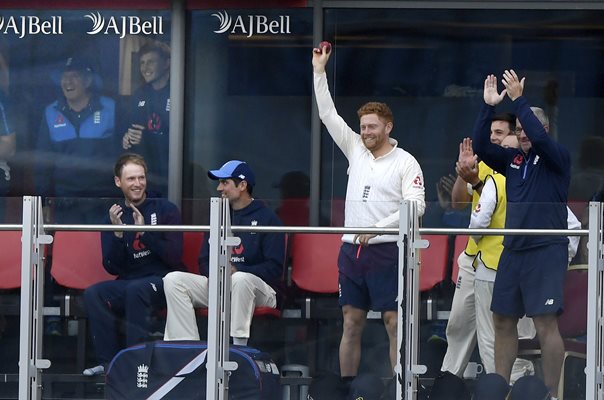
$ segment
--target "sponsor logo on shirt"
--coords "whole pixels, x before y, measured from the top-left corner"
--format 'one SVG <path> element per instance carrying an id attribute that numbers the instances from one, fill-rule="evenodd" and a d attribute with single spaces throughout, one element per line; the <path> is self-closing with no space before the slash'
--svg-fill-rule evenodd
<path id="1" fill-rule="evenodd" d="M 519 154 L 515 156 L 510 165 L 510 167 L 516 169 L 520 169 L 520 167 L 524 161 L 524 156 L 520 154 Z"/>
<path id="2" fill-rule="evenodd" d="M 241 255 L 244 251 L 244 247 L 241 243 L 239 246 L 233 248 L 232 252 L 234 253 L 232 254 Z"/>
<path id="3" fill-rule="evenodd" d="M 64 117 L 62 114 L 59 114 L 55 119 L 54 124 L 54 128 L 65 127 L 66 125 Z"/>
<path id="4" fill-rule="evenodd" d="M 535 159 L 533 163 L 533 165 L 536 165 L 539 160 L 539 155 L 536 155 Z"/>
<path id="5" fill-rule="evenodd" d="M 413 181 L 413 185 L 415 188 L 419 188 L 423 187 L 423 181 L 421 176 L 419 174 L 418 177 L 417 175 Z"/>
<path id="6" fill-rule="evenodd" d="M 477 203 L 474 210 L 475 213 L 479 213 L 481 210 L 481 204 L 479 203 Z"/>

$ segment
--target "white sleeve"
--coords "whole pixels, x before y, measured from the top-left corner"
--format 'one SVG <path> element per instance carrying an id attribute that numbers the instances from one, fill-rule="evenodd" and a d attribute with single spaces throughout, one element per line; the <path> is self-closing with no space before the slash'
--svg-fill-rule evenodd
<path id="1" fill-rule="evenodd" d="M 314 73 L 314 88 L 316 101 L 320 118 L 337 146 L 343 151 L 344 155 L 348 158 L 356 144 L 361 141 L 360 135 L 353 131 L 338 114 L 329 90 L 327 80 L 326 73 Z"/>
<path id="2" fill-rule="evenodd" d="M 497 205 L 497 189 L 493 179 L 486 179 L 480 198 L 475 208 L 472 210 L 469 228 L 488 228 L 491 222 L 492 216 Z M 471 235 L 473 239 L 477 244 L 483 235 Z"/>
<path id="3" fill-rule="evenodd" d="M 568 239 L 569 239 L 568 250 L 569 263 L 576 255 L 580 239 L 580 236 L 569 236 Z M 567 216 L 568 229 L 581 229 L 581 224 L 580 222 L 571 210 L 567 207 L 568 218 Z"/>

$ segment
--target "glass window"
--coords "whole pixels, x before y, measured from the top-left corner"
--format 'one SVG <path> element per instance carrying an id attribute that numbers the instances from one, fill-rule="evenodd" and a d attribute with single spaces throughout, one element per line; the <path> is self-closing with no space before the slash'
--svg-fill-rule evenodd
<path id="1" fill-rule="evenodd" d="M 577 177 L 571 185 L 571 199 L 586 201 L 593 191 L 604 183 L 604 168 L 600 160 L 602 135 L 597 116 L 602 107 L 603 67 L 602 47 L 604 39 L 599 28 L 603 12 L 590 10 L 502 10 L 330 9 L 325 12 L 325 39 L 333 43 L 333 52 L 327 72 L 330 85 L 339 113 L 353 129 L 358 130 L 357 108 L 368 101 L 383 101 L 391 106 L 395 119 L 392 137 L 398 140 L 400 146 L 415 156 L 422 166 L 426 184 L 426 199 L 437 205 L 436 183 L 441 176 L 453 173 L 459 144 L 463 137 L 471 136 L 474 121 L 482 103 L 483 82 L 487 74 L 493 73 L 500 77 L 505 69 L 513 68 L 526 79 L 525 94 L 530 104 L 544 109 L 549 118 L 549 132 L 570 149 L 573 156 L 573 172 Z M 328 135 L 323 134 L 322 200 L 340 199 L 345 196 L 347 162 Z M 430 226 L 441 224 L 444 210 L 437 206 L 427 209 L 424 224 Z M 497 110 L 514 111 L 511 102 L 507 99 Z M 585 175 L 590 175 L 589 190 L 582 182 Z"/>
<path id="2" fill-rule="evenodd" d="M 310 50 L 312 46 L 312 9 L 263 9 L 259 10 L 208 10 L 191 12 L 187 43 L 187 64 L 185 114 L 185 143 L 183 189 L 183 206 L 185 217 L 196 223 L 207 222 L 207 201 L 201 200 L 216 195 L 216 183 L 207 179 L 207 170 L 218 168 L 228 160 L 237 159 L 248 162 L 257 175 L 254 196 L 271 201 L 273 207 L 279 207 L 282 195 L 295 197 L 291 205 L 298 220 L 306 220 L 308 190 L 295 190 L 309 186 L 311 90 Z M 301 179 L 298 188 L 285 187 Z M 287 184 L 282 186 L 283 177 Z"/>
<path id="3" fill-rule="evenodd" d="M 140 152 L 147 156 L 151 173 L 155 175 L 157 164 L 167 171 L 167 145 L 164 159 L 153 153 L 147 154 L 140 146 L 124 147 L 122 143 L 123 136 L 132 123 L 143 124 L 149 133 L 149 122 L 167 127 L 169 123 L 150 116 L 140 117 L 140 102 L 132 106 L 133 96 L 146 80 L 139 67 L 139 50 L 150 43 L 164 43 L 169 49 L 170 33 L 170 15 L 167 11 L 149 10 L 140 11 L 84 10 L 3 10 L 0 14 L 0 84 L 7 107 L 7 117 L 16 137 L 16 153 L 6 159 L 11 178 L 4 194 L 10 196 L 33 194 L 59 198 L 106 197 L 121 196 L 113 182 L 113 165 L 118 155 L 126 150 Z M 87 212 L 81 212 L 72 223 L 98 222 L 98 219 L 87 219 Z M 161 177 L 152 176 L 150 188 L 161 192 Z M 100 210 L 98 215 L 106 216 L 106 210 Z M 68 213 L 73 213 L 73 207 L 68 207 Z M 151 143 L 148 138 L 141 143 Z"/>

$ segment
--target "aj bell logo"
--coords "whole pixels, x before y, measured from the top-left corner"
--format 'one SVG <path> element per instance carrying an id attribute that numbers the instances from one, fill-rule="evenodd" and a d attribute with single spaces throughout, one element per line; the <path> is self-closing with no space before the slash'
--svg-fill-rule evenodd
<path id="1" fill-rule="evenodd" d="M 28 35 L 34 35 L 38 34 L 49 35 L 54 35 L 63 34 L 62 25 L 62 16 L 52 16 L 46 19 L 42 19 L 36 16 L 22 16 L 18 17 L 12 16 L 6 18 L 0 15 L 0 32 L 3 34 L 14 34 L 20 39 Z"/>
<path id="2" fill-rule="evenodd" d="M 159 35 L 164 34 L 163 27 L 163 18 L 160 16 L 152 16 L 150 19 L 144 20 L 137 16 L 124 16 L 118 17 L 112 16 L 106 19 L 97 11 L 84 15 L 84 17 L 90 19 L 93 24 L 92 29 L 86 33 L 90 35 L 103 34 L 108 35 L 112 34 L 123 38 L 127 35 L 136 35 L 140 34 L 149 35 Z"/>
<path id="3" fill-rule="evenodd" d="M 222 12 L 211 14 L 219 20 L 220 25 L 218 29 L 213 32 L 218 33 L 244 34 L 250 37 L 253 35 L 268 34 L 290 34 L 290 16 L 282 15 L 270 20 L 265 15 L 250 15 L 245 18 L 239 14 L 236 18 L 232 18 L 224 9 Z"/>

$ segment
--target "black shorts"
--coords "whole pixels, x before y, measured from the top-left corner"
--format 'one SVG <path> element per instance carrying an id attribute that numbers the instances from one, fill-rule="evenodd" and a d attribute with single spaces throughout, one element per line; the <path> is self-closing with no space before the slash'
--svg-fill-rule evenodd
<path id="1" fill-rule="evenodd" d="M 529 317 L 547 314 L 560 314 L 563 310 L 563 300 L 564 281 L 568 264 L 568 245 L 556 243 L 546 246 L 520 251 L 504 249 L 500 259 L 493 291 L 493 296 L 491 304 L 491 311 L 504 316 L 522 317 L 526 314 Z"/>
<path id="2" fill-rule="evenodd" d="M 394 242 L 369 245 L 364 247 L 343 242 L 338 258 L 339 278 L 339 302 L 341 306 L 349 305 L 359 309 L 379 311 L 397 311 L 398 281 L 398 245 Z"/>

